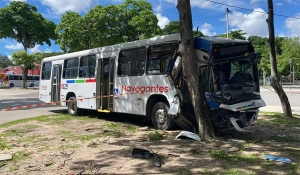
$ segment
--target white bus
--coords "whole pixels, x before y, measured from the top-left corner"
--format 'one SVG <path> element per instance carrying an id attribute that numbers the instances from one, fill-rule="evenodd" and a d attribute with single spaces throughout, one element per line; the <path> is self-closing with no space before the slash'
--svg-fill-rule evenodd
<path id="1" fill-rule="evenodd" d="M 6 74 L 6 75 L 8 78 L 8 85 L 11 87 L 22 87 L 23 85 L 23 78 L 21 74 Z M 39 87 L 39 82 L 40 76 L 38 75 L 27 75 L 27 87 Z"/>
<path id="2" fill-rule="evenodd" d="M 173 34 L 148 39 L 119 44 L 71 53 L 46 58 L 42 59 L 42 65 L 40 85 L 40 100 L 44 102 L 57 102 L 62 106 L 67 106 L 69 114 L 74 116 L 79 114 L 86 109 L 102 112 L 115 112 L 141 115 L 151 118 L 154 126 L 158 129 L 169 129 L 176 123 L 188 130 L 195 132 L 197 127 L 188 91 L 180 73 L 180 39 L 180 34 Z M 254 51 L 252 44 L 247 41 L 233 40 L 224 38 L 202 37 L 195 37 L 195 46 L 196 60 L 200 73 L 199 77 L 204 86 L 207 100 L 213 112 L 212 120 L 219 130 L 227 129 L 231 126 L 239 131 L 244 131 L 244 127 L 256 120 L 259 107 L 266 106 L 260 95 L 257 65 L 259 58 Z M 98 97 L 84 100 L 78 100 L 79 98 Z M 105 95 L 111 95 L 111 97 L 97 98 Z M 64 100 L 75 100 L 69 102 Z"/>

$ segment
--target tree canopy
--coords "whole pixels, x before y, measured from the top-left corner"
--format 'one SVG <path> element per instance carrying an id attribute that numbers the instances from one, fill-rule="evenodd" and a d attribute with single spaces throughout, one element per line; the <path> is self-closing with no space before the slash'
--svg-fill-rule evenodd
<path id="1" fill-rule="evenodd" d="M 0 69 L 3 68 L 5 68 L 9 66 L 12 66 L 13 64 L 12 60 L 7 57 L 9 56 L 3 55 L 0 54 Z"/>
<path id="2" fill-rule="evenodd" d="M 246 33 L 242 30 L 231 30 L 233 31 L 229 31 L 228 37 L 232 39 L 241 39 L 245 40 L 247 38 L 242 35 L 248 34 Z M 222 35 L 218 35 L 221 37 L 227 37 L 227 34 L 220 34 Z"/>
<path id="3" fill-rule="evenodd" d="M 55 35 L 54 30 L 56 25 L 51 21 L 46 20 L 41 14 L 37 12 L 37 8 L 25 2 L 16 1 L 12 1 L 9 5 L 5 7 L 0 9 L 0 19 L 1 27 L 0 38 L 11 38 L 15 40 L 23 45 L 25 52 L 29 48 L 33 48 L 36 44 L 43 45 L 45 41 L 45 43 L 51 46 L 50 39 L 55 39 Z"/>
<path id="4" fill-rule="evenodd" d="M 68 12 L 63 15 L 60 22 L 57 26 L 55 31 L 58 35 L 57 43 L 59 43 L 61 49 L 65 52 L 71 52 L 114 44 L 149 38 L 157 35 L 161 33 L 161 30 L 158 25 L 158 20 L 152 9 L 151 4 L 144 0 L 126 0 L 123 4 L 106 6 L 104 7 L 99 5 L 90 10 L 84 17 L 75 12 Z"/>

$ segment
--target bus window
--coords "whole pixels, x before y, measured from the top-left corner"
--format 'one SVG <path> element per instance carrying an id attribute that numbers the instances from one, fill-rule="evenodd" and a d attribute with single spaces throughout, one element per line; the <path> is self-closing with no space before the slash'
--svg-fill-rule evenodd
<path id="1" fill-rule="evenodd" d="M 53 62 L 45 62 L 47 63 L 43 63 L 42 68 L 42 75 L 41 79 L 44 80 L 50 80 L 51 73 L 52 63 Z"/>
<path id="2" fill-rule="evenodd" d="M 74 79 L 78 77 L 79 60 L 78 58 L 70 58 L 72 59 L 68 59 L 64 60 L 64 61 L 63 78 L 70 79 Z"/>
<path id="3" fill-rule="evenodd" d="M 142 48 L 138 48 L 127 50 L 122 50 L 119 55 L 118 72 L 118 76 L 139 76 L 144 74 L 145 64 L 145 62 L 147 51 L 146 47 L 140 47 Z"/>
<path id="4" fill-rule="evenodd" d="M 14 75 L 13 78 L 15 80 L 23 80 L 21 75 Z"/>
<path id="5" fill-rule="evenodd" d="M 37 81 L 39 81 L 39 76 L 34 76 L 34 80 Z"/>
<path id="6" fill-rule="evenodd" d="M 171 43 L 169 44 L 157 45 L 149 47 L 149 58 L 147 64 L 147 74 L 166 74 L 167 72 L 168 64 L 169 60 L 173 58 L 174 53 L 178 47 L 178 43 Z"/>
<path id="7" fill-rule="evenodd" d="M 89 56 L 80 58 L 79 76 L 79 77 L 84 78 L 93 78 L 95 75 L 96 58 L 96 56 L 95 55 L 91 55 Z"/>

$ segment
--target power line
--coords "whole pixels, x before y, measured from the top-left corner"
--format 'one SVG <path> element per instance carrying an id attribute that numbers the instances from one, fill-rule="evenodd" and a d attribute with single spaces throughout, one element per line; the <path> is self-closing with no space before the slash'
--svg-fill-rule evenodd
<path id="1" fill-rule="evenodd" d="M 258 17 L 252 18 L 248 18 L 240 17 L 236 15 L 235 15 L 232 13 L 230 14 L 238 18 L 249 20 L 257 19 L 262 17 L 266 15 L 267 13 L 264 14 Z"/>
<path id="2" fill-rule="evenodd" d="M 263 13 L 268 14 L 265 12 L 255 10 L 242 7 L 234 6 L 235 5 L 230 5 L 223 3 L 217 2 L 210 0 L 206 0 L 206 1 L 221 5 L 231 7 L 245 10 L 253 12 Z M 279 16 L 289 18 L 300 19 L 300 17 L 296 17 L 285 15 L 280 14 L 276 14 L 274 13 L 275 16 Z"/>

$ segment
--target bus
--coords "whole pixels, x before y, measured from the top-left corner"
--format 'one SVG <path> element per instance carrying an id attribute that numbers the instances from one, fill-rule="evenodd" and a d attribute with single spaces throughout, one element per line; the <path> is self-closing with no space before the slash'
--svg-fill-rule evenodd
<path id="1" fill-rule="evenodd" d="M 194 113 L 192 104 L 187 86 L 182 75 L 181 60 L 181 41 L 180 34 L 172 34 L 152 38 L 80 51 L 46 58 L 42 59 L 42 65 L 39 92 L 40 100 L 47 103 L 51 102 L 66 107 L 69 115 L 76 116 L 87 110 L 95 110 L 101 112 L 111 112 L 132 114 L 145 116 L 151 119 L 155 128 L 163 130 L 171 129 L 176 124 L 189 131 L 196 132 L 198 127 Z M 247 133 L 246 127 L 257 119 L 259 108 L 266 105 L 260 94 L 260 90 L 257 65 L 261 59 L 256 53 L 252 44 L 248 41 L 214 37 L 194 37 L 196 60 L 199 71 L 199 79 L 203 86 L 206 99 L 213 113 L 212 118 L 215 128 L 221 131 L 231 129 Z"/>
<path id="2" fill-rule="evenodd" d="M 9 87 L 13 88 L 14 87 L 22 87 L 23 85 L 23 78 L 22 74 L 6 74 L 6 75 L 8 78 L 8 83 Z M 39 82 L 40 76 L 38 75 L 27 75 L 27 87 L 39 87 Z"/>

